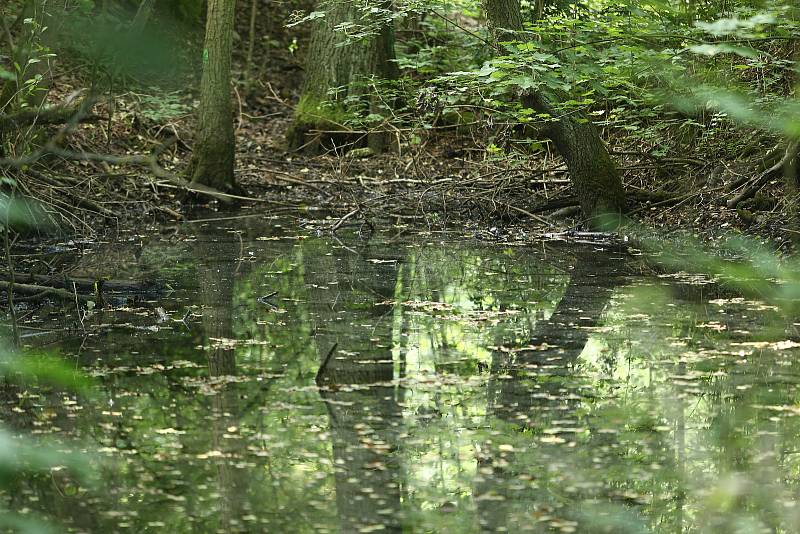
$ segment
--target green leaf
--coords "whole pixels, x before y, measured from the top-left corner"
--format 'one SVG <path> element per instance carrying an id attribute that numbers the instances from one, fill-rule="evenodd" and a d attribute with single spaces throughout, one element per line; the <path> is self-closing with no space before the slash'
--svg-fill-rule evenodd
<path id="1" fill-rule="evenodd" d="M 723 44 L 703 44 L 690 46 L 689 49 L 693 52 L 701 55 L 712 56 L 712 57 L 719 54 L 732 53 L 750 59 L 757 59 L 761 54 L 761 52 L 753 48 L 721 43 Z"/>
<path id="2" fill-rule="evenodd" d="M 91 385 L 91 380 L 86 377 L 72 366 L 68 365 L 63 359 L 45 354 L 29 353 L 8 353 L 0 359 L 0 375 L 8 379 L 35 380 L 42 383 L 79 392 L 87 392 Z"/>
<path id="3" fill-rule="evenodd" d="M 494 66 L 489 62 L 486 62 L 482 67 L 477 73 L 478 76 L 489 76 L 499 70 L 498 68 Z"/>

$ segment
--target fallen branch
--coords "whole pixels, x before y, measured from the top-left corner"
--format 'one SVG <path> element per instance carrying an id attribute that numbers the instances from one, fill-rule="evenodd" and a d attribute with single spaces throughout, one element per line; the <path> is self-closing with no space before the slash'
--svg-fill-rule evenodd
<path id="1" fill-rule="evenodd" d="M 787 147 L 783 158 L 771 167 L 766 170 L 757 177 L 751 181 L 745 189 L 733 198 L 729 200 L 726 204 L 728 208 L 735 208 L 739 203 L 752 197 L 762 188 L 772 180 L 780 176 L 784 169 L 797 157 L 800 146 L 800 142 L 796 141 L 790 143 Z"/>
<path id="2" fill-rule="evenodd" d="M 508 209 L 516 212 L 538 221 L 548 226 L 555 226 L 552 222 L 542 217 L 522 208 L 517 207 L 511 204 L 494 199 L 479 196 L 478 198 L 485 201 L 504 206 Z"/>
<path id="3" fill-rule="evenodd" d="M 327 193 L 323 189 L 305 181 L 295 178 L 289 173 L 273 169 L 266 171 L 274 176 L 271 176 L 275 179 L 311 189 L 316 191 L 321 194 L 326 195 Z"/>
<path id="4" fill-rule="evenodd" d="M 76 298 L 81 302 L 87 302 L 93 299 L 93 296 L 81 295 L 74 292 L 63 289 L 37 285 L 14 283 L 13 288 L 15 293 L 30 295 L 34 295 L 38 298 L 51 297 L 64 301 L 73 302 Z"/>
<path id="5" fill-rule="evenodd" d="M 527 211 L 533 214 L 556 210 L 563 208 L 580 205 L 576 197 L 566 197 L 564 198 L 557 198 L 549 201 L 539 206 L 534 207 Z"/>
<path id="6" fill-rule="evenodd" d="M 41 125 L 65 124 L 69 122 L 79 113 L 82 108 L 83 104 L 79 104 L 75 106 L 56 106 L 40 109 L 27 109 L 11 114 L 0 114 L 0 134 L 19 129 L 22 127 L 36 124 Z M 80 122 L 89 122 L 98 120 L 100 117 L 96 115 L 84 115 L 77 120 Z"/>
<path id="7" fill-rule="evenodd" d="M 140 293 L 150 293 L 159 291 L 163 287 L 156 283 L 122 280 L 99 280 L 83 278 L 75 278 L 63 275 L 43 275 L 0 272 L 0 280 L 12 280 L 47 288 L 71 288 L 75 287 L 82 292 L 96 292 L 99 284 L 101 292 Z"/>

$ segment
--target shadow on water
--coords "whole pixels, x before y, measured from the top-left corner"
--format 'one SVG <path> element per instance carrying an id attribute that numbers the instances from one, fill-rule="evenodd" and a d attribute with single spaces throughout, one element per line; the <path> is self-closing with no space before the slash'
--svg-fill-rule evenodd
<path id="1" fill-rule="evenodd" d="M 100 474 L 97 487 L 82 487 L 64 478 L 22 477 L 2 500 L 12 510 L 41 514 L 79 531 L 274 532 L 732 532 L 790 532 L 798 529 L 800 451 L 797 444 L 800 371 L 797 344 L 785 338 L 786 318 L 766 304 L 721 293 L 699 276 L 641 276 L 638 261 L 622 249 L 599 243 L 488 244 L 436 234 L 377 236 L 366 242 L 353 235 L 345 242 L 297 233 L 291 221 L 252 218 L 236 222 L 186 225 L 123 250 L 98 247 L 81 257 L 65 256 L 75 270 L 149 281 L 155 274 L 164 292 L 87 313 L 80 324 L 67 310 L 32 310 L 21 325 L 32 332 L 73 321 L 72 330 L 52 330 L 61 336 L 29 336 L 30 343 L 58 339 L 50 348 L 98 379 L 93 395 L 69 395 L 39 386 L 3 389 L 3 422 L 25 433 L 93 452 Z M 135 261 L 99 261 L 107 255 Z"/>

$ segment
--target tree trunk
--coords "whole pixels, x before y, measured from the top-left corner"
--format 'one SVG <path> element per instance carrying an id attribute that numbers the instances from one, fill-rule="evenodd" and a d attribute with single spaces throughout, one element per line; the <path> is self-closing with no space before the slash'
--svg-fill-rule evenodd
<path id="1" fill-rule="evenodd" d="M 358 41 L 347 43 L 347 36 L 334 28 L 344 23 L 364 20 L 364 13 L 353 3 L 347 0 L 323 0 L 318 9 L 325 12 L 325 16 L 315 22 L 308 54 L 305 63 L 305 77 L 302 95 L 295 112 L 294 123 L 286 134 L 289 147 L 295 149 L 311 144 L 328 148 L 348 141 L 351 136 L 327 134 L 314 143 L 313 131 L 347 131 L 342 123 L 347 119 L 347 113 L 351 111 L 343 101 L 349 96 L 363 96 L 369 111 L 375 111 L 377 100 L 368 96 L 370 90 L 364 84 L 373 78 L 387 80 L 396 79 L 400 73 L 395 63 L 394 30 L 392 23 L 382 24 L 378 32 Z M 380 144 L 381 140 L 373 135 L 369 145 Z"/>
<path id="2" fill-rule="evenodd" d="M 800 141 L 796 140 L 789 141 L 784 160 L 783 170 L 785 182 L 785 191 L 787 206 L 787 223 L 789 228 L 796 229 L 800 227 L 800 207 L 798 207 L 798 198 L 800 198 L 800 165 L 797 164 L 800 157 Z M 800 236 L 795 232 L 789 232 L 792 240 L 796 243 L 800 242 Z"/>
<path id="3" fill-rule="evenodd" d="M 235 0 L 209 0 L 203 56 L 203 68 L 199 113 L 194 151 L 191 167 L 192 182 L 227 191 L 235 190 L 234 167 L 235 142 L 230 91 L 231 71 L 231 56 L 234 16 L 235 12 Z"/>
<path id="4" fill-rule="evenodd" d="M 600 225 L 599 216 L 623 212 L 625 205 L 625 196 L 620 174 L 596 128 L 586 117 L 578 113 L 564 114 L 558 110 L 557 102 L 565 100 L 567 96 L 550 91 L 539 91 L 523 97 L 523 105 L 554 117 L 564 116 L 549 125 L 545 133 L 552 140 L 568 167 L 573 188 L 578 198 L 583 215 L 591 225 Z M 523 28 L 519 0 L 484 0 L 483 4 L 490 32 L 495 42 L 514 41 Z"/>
<path id="5" fill-rule="evenodd" d="M 141 33 L 145 28 L 153 12 L 155 6 L 156 0 L 142 0 L 142 1 L 132 23 L 132 29 L 134 33 Z"/>
<path id="6" fill-rule="evenodd" d="M 542 19 L 545 5 L 545 0 L 536 0 L 535 9 L 535 20 L 538 21 Z"/>

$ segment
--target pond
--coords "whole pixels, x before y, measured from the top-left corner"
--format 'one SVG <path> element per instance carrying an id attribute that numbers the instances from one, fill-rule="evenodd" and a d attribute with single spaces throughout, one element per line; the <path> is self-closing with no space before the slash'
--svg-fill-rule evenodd
<path id="1" fill-rule="evenodd" d="M 785 332 L 794 325 L 771 306 L 731 295 L 704 277 L 683 273 L 654 275 L 637 251 L 598 238 L 483 241 L 468 233 L 412 230 L 408 228 L 342 228 L 335 237 L 312 222 L 264 215 L 183 224 L 112 243 L 65 243 L 49 254 L 78 275 L 145 281 L 153 285 L 146 293 L 111 295 L 90 310 L 39 308 L 20 316 L 24 344 L 59 355 L 93 378 L 90 392 L 75 394 L 32 385 L 3 393 L 2 421 L 18 433 L 89 455 L 97 473 L 89 484 L 60 472 L 19 478 L 2 497 L 10 509 L 76 532 L 707 532 L 800 532 L 799 352 Z"/>

